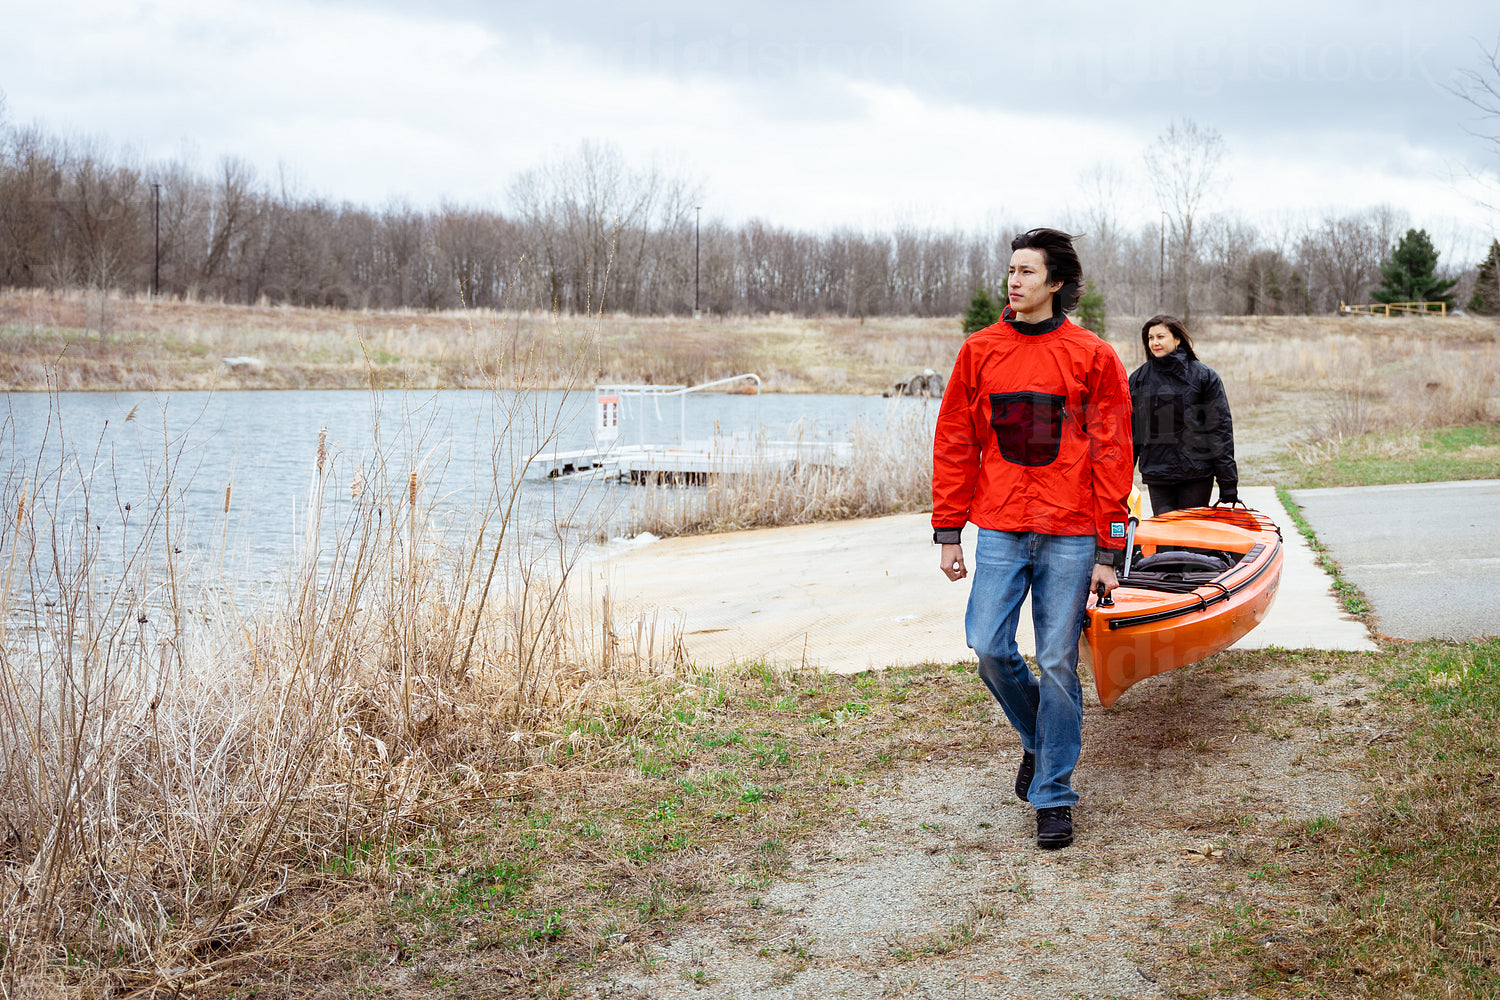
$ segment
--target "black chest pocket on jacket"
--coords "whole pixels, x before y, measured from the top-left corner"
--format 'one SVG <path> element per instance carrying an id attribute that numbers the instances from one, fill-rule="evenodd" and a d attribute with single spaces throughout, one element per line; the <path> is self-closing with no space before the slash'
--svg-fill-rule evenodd
<path id="1" fill-rule="evenodd" d="M 1185 430 L 1182 397 L 1175 394 L 1158 394 L 1150 398 L 1149 407 L 1149 423 L 1147 441 L 1154 444 L 1176 444 L 1178 436 Z"/>
<path id="2" fill-rule="evenodd" d="M 1058 456 L 1061 442 L 1066 400 L 1062 395 L 1034 392 L 991 393 L 991 421 L 1002 457 L 1013 464 L 1035 467 L 1051 464 Z"/>

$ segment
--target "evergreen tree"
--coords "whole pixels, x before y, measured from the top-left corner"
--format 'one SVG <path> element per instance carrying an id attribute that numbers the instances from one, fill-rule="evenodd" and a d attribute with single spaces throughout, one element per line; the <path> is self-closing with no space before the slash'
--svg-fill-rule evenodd
<path id="1" fill-rule="evenodd" d="M 980 286 L 975 292 L 963 321 L 963 329 L 965 336 L 998 322 L 1001 310 L 984 287 Z"/>
<path id="2" fill-rule="evenodd" d="M 1105 303 L 1104 298 L 1092 281 L 1087 281 L 1083 295 L 1079 298 L 1077 314 L 1079 325 L 1103 337 L 1105 332 Z"/>
<path id="3" fill-rule="evenodd" d="M 1482 315 L 1493 315 L 1500 314 L 1500 240 L 1493 240 L 1488 255 L 1479 268 L 1474 291 L 1467 308 L 1470 312 Z"/>
<path id="4" fill-rule="evenodd" d="M 1380 266 L 1383 283 L 1381 288 L 1373 293 L 1373 298 L 1379 303 L 1416 302 L 1444 302 L 1450 310 L 1455 305 L 1451 291 L 1457 280 L 1441 280 L 1435 274 L 1438 254 L 1425 230 L 1410 229 L 1402 238 L 1390 256 Z"/>

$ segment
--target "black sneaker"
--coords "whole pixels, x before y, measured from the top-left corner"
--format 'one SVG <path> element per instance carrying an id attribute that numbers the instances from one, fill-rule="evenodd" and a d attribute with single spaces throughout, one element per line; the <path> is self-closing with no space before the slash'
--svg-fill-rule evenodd
<path id="1" fill-rule="evenodd" d="M 1059 806 L 1037 810 L 1037 847 L 1046 850 L 1060 849 L 1069 846 L 1073 841 L 1073 827 L 1070 806 Z"/>
<path id="2" fill-rule="evenodd" d="M 1015 794 L 1022 801 L 1027 801 L 1029 790 L 1035 771 L 1035 755 L 1028 751 L 1023 751 L 1023 756 L 1018 769 L 1015 781 Z"/>

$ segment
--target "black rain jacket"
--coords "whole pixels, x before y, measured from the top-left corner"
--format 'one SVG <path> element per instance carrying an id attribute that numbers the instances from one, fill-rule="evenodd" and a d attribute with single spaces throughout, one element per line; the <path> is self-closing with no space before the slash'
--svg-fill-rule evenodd
<path id="1" fill-rule="evenodd" d="M 1151 358 L 1128 377 L 1133 409 L 1132 421 L 1134 455 L 1143 483 L 1162 484 L 1211 477 L 1217 479 L 1220 495 L 1237 495 L 1237 471 L 1234 459 L 1232 418 L 1221 379 L 1213 370 L 1180 348 L 1160 358 Z"/>

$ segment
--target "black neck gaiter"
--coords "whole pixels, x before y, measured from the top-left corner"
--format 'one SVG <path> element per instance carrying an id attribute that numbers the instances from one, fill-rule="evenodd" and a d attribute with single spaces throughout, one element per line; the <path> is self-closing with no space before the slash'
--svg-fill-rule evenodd
<path id="1" fill-rule="evenodd" d="M 1065 315 L 1059 312 L 1046 320 L 1036 323 L 1019 322 L 1014 311 L 1007 306 L 1005 320 L 1014 329 L 1021 334 L 1029 336 L 1036 336 L 1051 332 L 1061 326 L 1065 319 Z"/>

